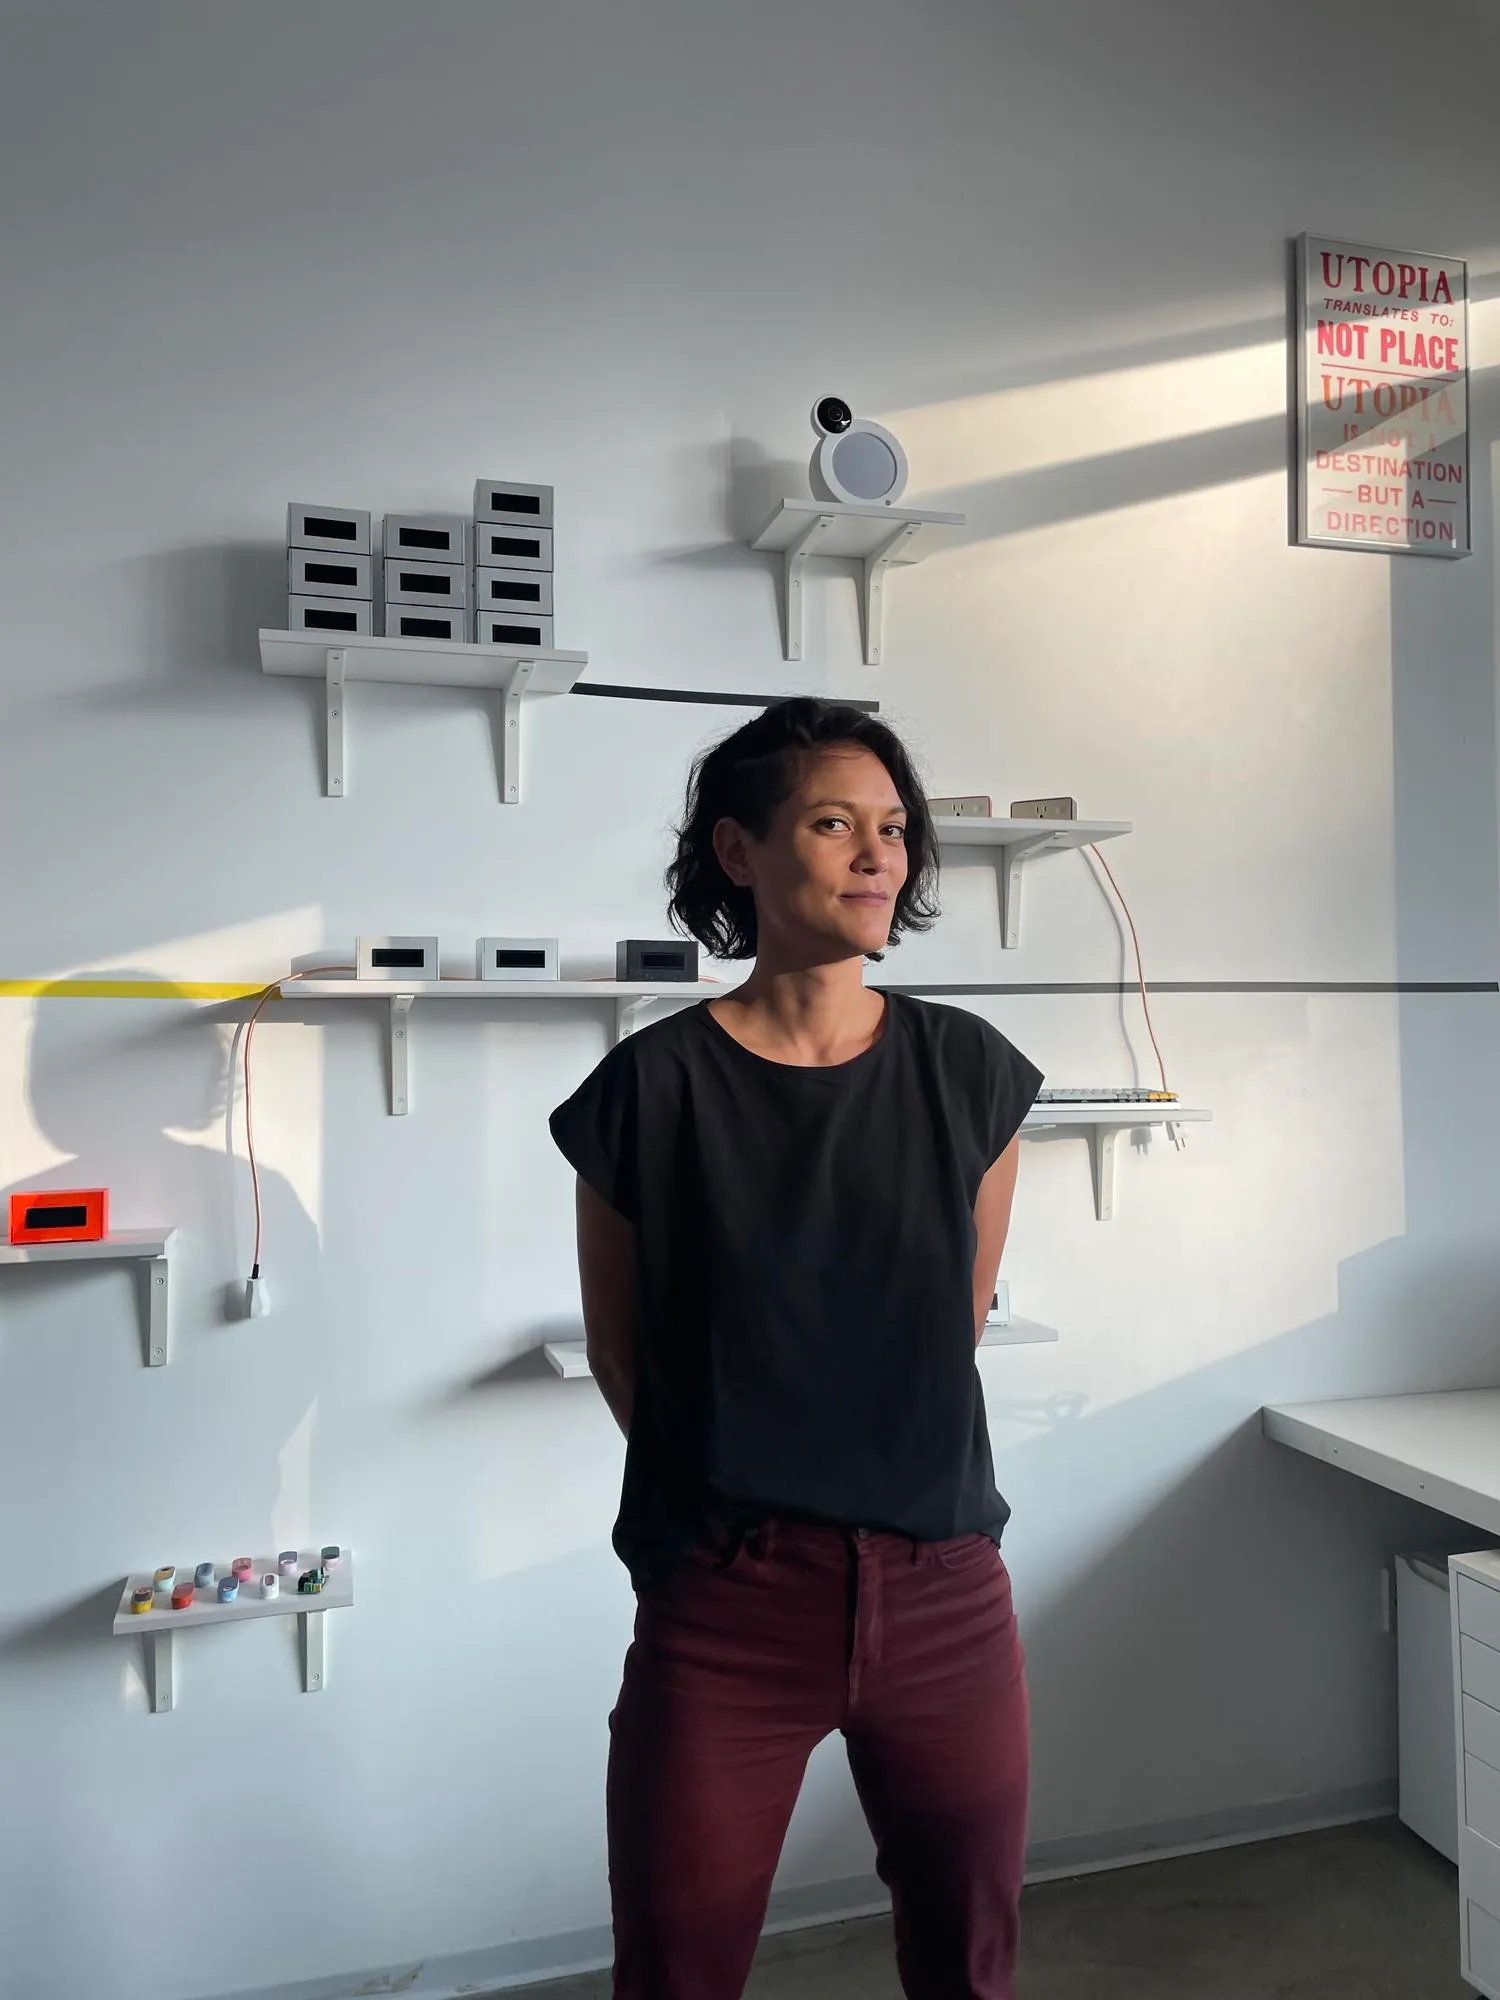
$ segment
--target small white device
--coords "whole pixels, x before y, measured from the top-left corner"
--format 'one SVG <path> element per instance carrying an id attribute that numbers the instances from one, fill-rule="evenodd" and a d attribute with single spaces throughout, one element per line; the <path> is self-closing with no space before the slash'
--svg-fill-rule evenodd
<path id="1" fill-rule="evenodd" d="M 476 941 L 477 975 L 482 981 L 556 981 L 559 976 L 558 939 L 552 938 L 482 937 Z"/>
<path id="2" fill-rule="evenodd" d="M 553 487 L 505 480 L 480 478 L 476 483 L 474 498 L 475 522 L 501 522 L 549 528 L 553 526 Z"/>
<path id="3" fill-rule="evenodd" d="M 553 580 L 551 572 L 538 569 L 504 569 L 485 565 L 477 568 L 475 574 L 475 595 L 477 604 L 486 609 L 516 609 L 531 616 L 551 616 L 553 612 Z"/>
<path id="4" fill-rule="evenodd" d="M 1015 818 L 1033 818 L 1047 820 L 1072 821 L 1078 818 L 1077 803 L 1074 798 L 1064 795 L 1012 801 L 1010 805 L 1010 817 Z"/>
<path id="5" fill-rule="evenodd" d="M 438 938 L 432 937 L 388 936 L 360 937 L 356 940 L 356 975 L 358 979 L 399 982 L 436 981 L 440 976 L 438 962 Z"/>
<path id="6" fill-rule="evenodd" d="M 811 462 L 810 475 L 815 497 L 859 504 L 894 504 L 903 495 L 908 477 L 907 459 L 899 442 L 889 430 L 869 420 L 856 419 L 848 402 L 836 396 L 823 396 L 813 407 L 812 424 L 820 439 Z"/>
<path id="7" fill-rule="evenodd" d="M 445 564 L 463 564 L 466 560 L 466 546 L 469 524 L 465 517 L 451 514 L 387 514 L 384 523 L 384 550 L 386 556 Z"/>
<path id="8" fill-rule="evenodd" d="M 997 1280 L 995 1292 L 984 1324 L 991 1327 L 1008 1327 L 1011 1323 L 1011 1308 L 1008 1284 L 1005 1280 Z"/>
<path id="9" fill-rule="evenodd" d="M 930 814 L 940 817 L 987 818 L 993 817 L 992 800 L 988 795 L 949 795 L 928 797 L 927 803 Z"/>
<path id="10" fill-rule="evenodd" d="M 288 630 L 294 632 L 340 633 L 353 636 L 370 636 L 372 605 L 368 599 L 323 597 L 293 594 L 288 597 Z"/>
<path id="11" fill-rule="evenodd" d="M 289 547 L 335 551 L 350 555 L 369 555 L 371 548 L 371 517 L 370 512 L 302 503 L 291 503 L 288 508 L 286 541 Z"/>
<path id="12" fill-rule="evenodd" d="M 489 610 L 482 606 L 475 612 L 475 639 L 478 644 L 515 649 L 528 648 L 538 651 L 550 651 L 553 647 L 553 621 L 551 617 L 531 617 L 520 611 Z"/>
<path id="13" fill-rule="evenodd" d="M 367 555 L 336 555 L 328 551 L 290 547 L 288 553 L 289 574 L 288 591 L 296 595 L 368 599 L 372 597 L 371 558 Z"/>
<path id="14" fill-rule="evenodd" d="M 384 563 L 385 598 L 388 605 L 407 604 L 463 607 L 467 602 L 467 571 L 462 564 L 440 563 L 387 556 Z"/>

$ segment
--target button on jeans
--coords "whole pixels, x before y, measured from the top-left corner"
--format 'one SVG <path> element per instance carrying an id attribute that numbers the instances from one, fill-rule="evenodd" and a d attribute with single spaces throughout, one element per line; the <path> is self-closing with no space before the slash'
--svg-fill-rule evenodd
<path id="1" fill-rule="evenodd" d="M 812 1748 L 835 1729 L 843 1734 L 857 1793 L 876 1842 L 878 1875 L 892 1893 L 898 1966 L 908 2000 L 1013 2000 L 1030 1758 L 1024 1663 L 1004 1561 L 988 1536 L 925 1544 L 886 1534 L 773 1522 L 736 1545 L 698 1551 L 663 1581 L 642 1591 L 611 1735 L 608 1805 L 616 2000 L 738 2000 L 748 1976 L 784 1837 Z"/>

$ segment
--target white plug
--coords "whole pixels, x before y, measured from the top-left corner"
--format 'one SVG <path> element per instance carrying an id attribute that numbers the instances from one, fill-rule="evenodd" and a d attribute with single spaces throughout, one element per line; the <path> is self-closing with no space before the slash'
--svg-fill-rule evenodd
<path id="1" fill-rule="evenodd" d="M 260 1319 L 270 1315 L 272 1306 L 267 1284 L 263 1277 L 254 1274 L 246 1281 L 245 1296 L 245 1318 L 250 1319 Z"/>

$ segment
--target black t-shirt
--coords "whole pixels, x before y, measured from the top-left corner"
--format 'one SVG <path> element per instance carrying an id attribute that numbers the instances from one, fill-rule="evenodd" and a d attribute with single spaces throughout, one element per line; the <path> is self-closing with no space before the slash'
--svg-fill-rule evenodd
<path id="1" fill-rule="evenodd" d="M 998 1541 L 1010 1511 L 995 1487 L 983 1398 L 973 1351 L 974 1202 L 983 1175 L 1016 1133 L 1042 1082 L 1041 1073 L 986 1021 L 968 1012 L 891 993 L 880 1038 L 850 1062 L 820 1069 L 777 1063 L 744 1048 L 699 1003 L 627 1037 L 550 1117 L 551 1135 L 580 1176 L 635 1226 L 637 1272 L 637 1380 L 615 1548 L 639 1585 L 663 1573 L 712 1531 L 774 1516 L 887 1530 L 927 1541 L 986 1531 Z"/>

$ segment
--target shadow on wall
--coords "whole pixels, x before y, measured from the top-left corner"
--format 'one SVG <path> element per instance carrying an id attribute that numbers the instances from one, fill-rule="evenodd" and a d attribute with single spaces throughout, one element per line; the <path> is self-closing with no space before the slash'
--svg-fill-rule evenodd
<path id="1" fill-rule="evenodd" d="M 1413 1273 L 1408 1239 L 1393 1239 L 1344 1263 L 1338 1312 L 1089 1416 L 1079 1394 L 1036 1400 L 987 1398 L 999 1483 L 1014 1511 L 1004 1550 L 1016 1580 L 1032 1703 L 1036 1798 L 1049 1816 L 1033 1828 L 1033 1845 L 1221 1811 L 1307 1796 L 1306 1745 L 1341 1744 L 1356 1792 L 1377 1810 L 1394 1771 L 1394 1649 L 1378 1620 L 1378 1571 L 1399 1548 L 1474 1543 L 1473 1528 L 1265 1439 L 1258 1418 L 1268 1376 L 1286 1384 L 1271 1400 L 1313 1400 L 1366 1367 L 1365 1394 L 1493 1385 L 1500 1360 L 1500 1244 L 1456 1265 L 1437 1251 Z M 1403 1341 L 1440 1276 L 1448 1309 L 1439 1339 Z M 1194 1770 L 1194 1798 L 1183 1801 L 1183 1768 Z M 982 1373 L 994 1383 L 1000 1357 L 982 1357 Z M 1222 1690 L 1234 1689 L 1234 1714 L 1226 1717 Z M 1045 1569 L 1032 1567 L 1031 1547 L 1045 1550 Z M 1143 1471 L 1157 1496 L 1142 1506 Z M 1307 1648 L 1311 1630 L 1324 1638 L 1315 1657 Z M 1100 1522 L 1115 1523 L 1101 1547 Z"/>
<path id="2" fill-rule="evenodd" d="M 192 1517 L 208 1542 L 264 1548 L 305 1537 L 313 1526 L 313 1443 L 310 1426 L 321 1383 L 325 1339 L 316 1230 L 286 1179 L 262 1168 L 267 1233 L 280 1265 L 299 1274 L 272 1319 L 226 1324 L 226 1295 L 239 1304 L 248 1263 L 249 1188 L 243 1163 L 227 1156 L 216 1128 L 232 1109 L 226 1035 L 201 1007 L 153 1001 L 109 1001 L 41 996 L 37 1001 L 28 1054 L 27 1094 L 38 1132 L 66 1158 L 16 1185 L 27 1187 L 108 1186 L 114 1227 L 167 1225 L 181 1232 L 173 1260 L 172 1361 L 161 1371 L 142 1366 L 139 1299 L 125 1299 L 130 1266 L 35 1265 L 6 1270 L 0 1364 L 0 1517 L 19 1543 L 40 1548 L 65 1546 L 77 1511 L 107 1516 L 107 1532 L 86 1541 L 124 1554 L 106 1583 L 59 1557 L 40 1588 L 4 1593 L 13 1610 L 0 1624 L 0 1661 L 8 1665 L 72 1654 L 82 1675 L 118 1674 L 107 1614 L 118 1598 L 122 1569 L 162 1560 L 162 1538 Z M 142 1433 L 172 1437 L 171 1450 L 141 1450 Z M 254 1393 L 245 1394 L 252 1343 Z M 122 967 L 120 979 L 151 977 Z"/>

